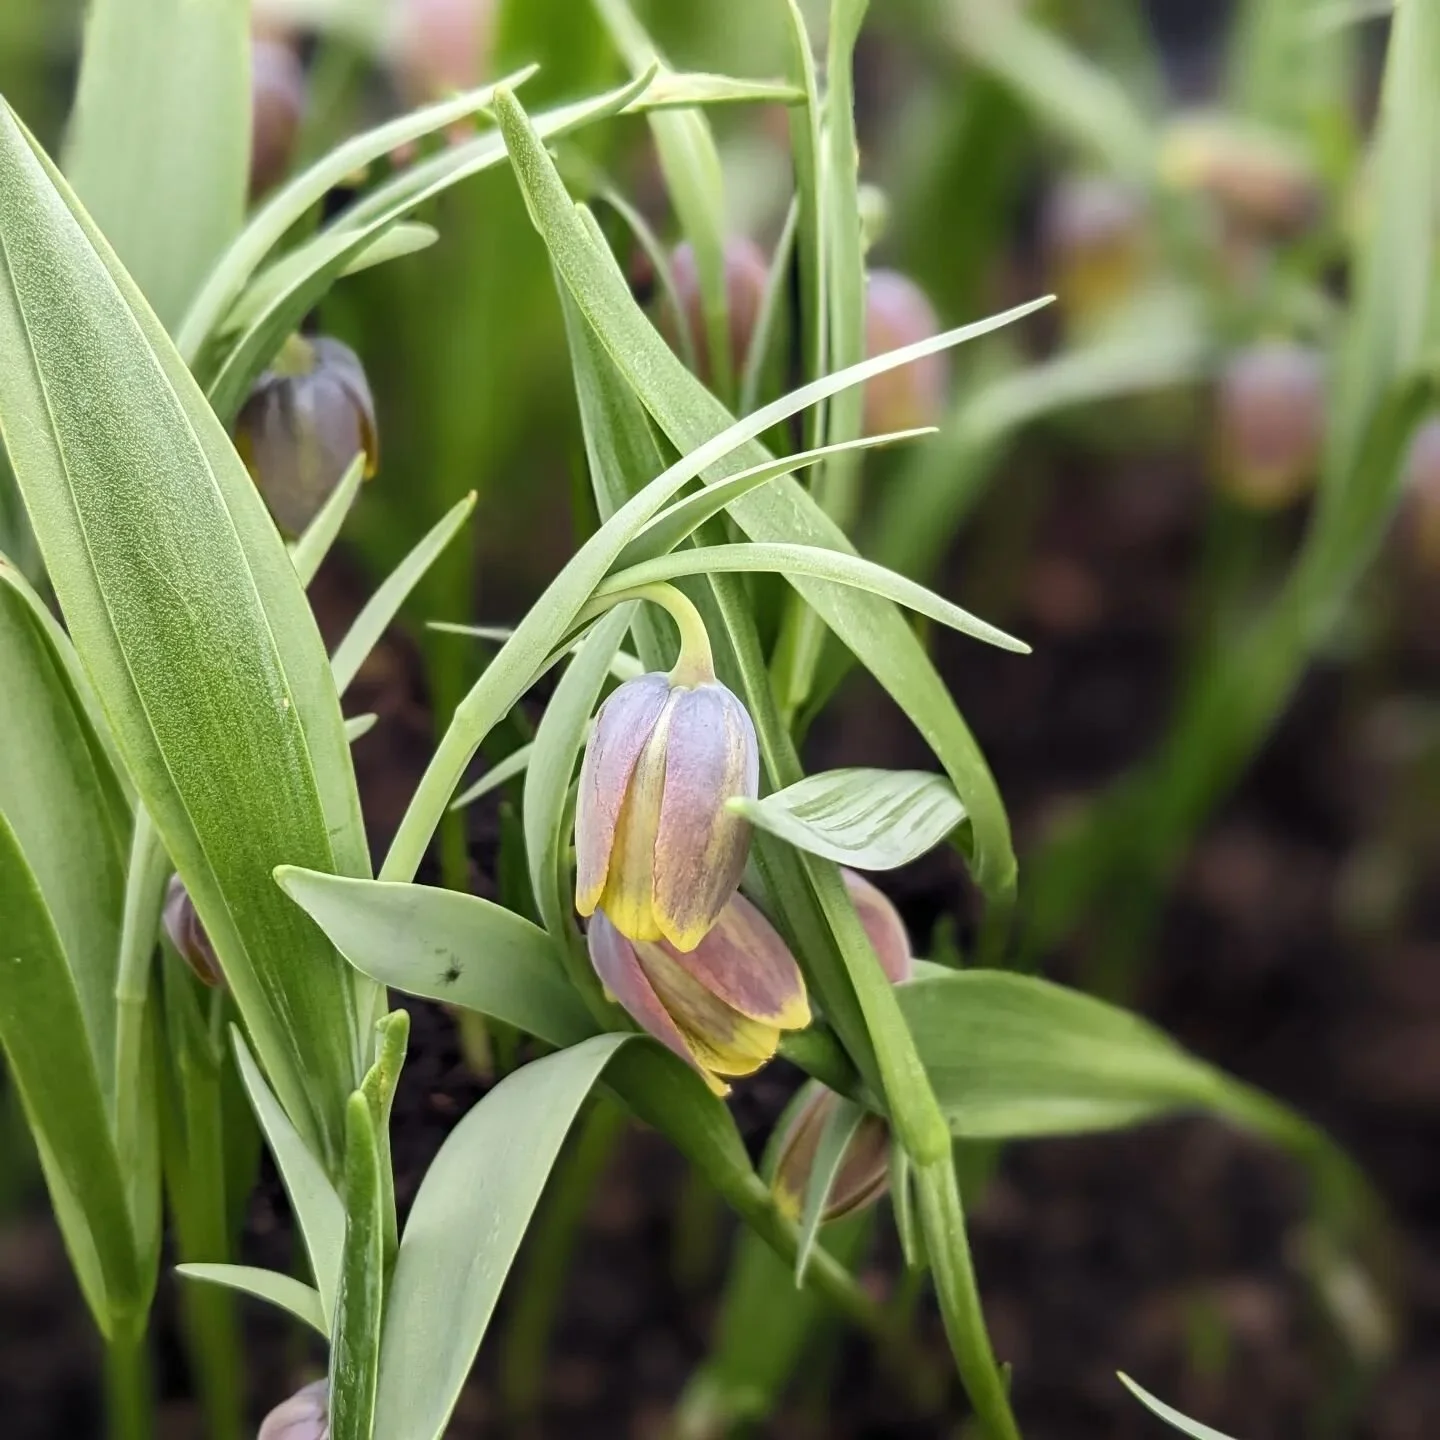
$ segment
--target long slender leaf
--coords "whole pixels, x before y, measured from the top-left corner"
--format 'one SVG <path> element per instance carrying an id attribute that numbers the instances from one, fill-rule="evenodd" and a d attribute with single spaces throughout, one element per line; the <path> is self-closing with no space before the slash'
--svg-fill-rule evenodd
<path id="1" fill-rule="evenodd" d="M 834 1184 L 838 1177 L 849 1146 L 867 1113 L 859 1106 L 841 1097 L 831 1114 L 819 1139 L 805 1193 L 794 1272 L 796 1287 L 802 1286 Z"/>
<path id="2" fill-rule="evenodd" d="M 303 586 L 308 587 L 335 542 L 359 492 L 368 459 L 361 451 L 353 460 L 334 489 L 303 533 L 292 545 L 290 551 L 292 562 Z"/>
<path id="3" fill-rule="evenodd" d="M 249 7 L 245 0 L 95 0 L 90 6 L 65 168 L 77 193 L 167 328 L 177 325 L 211 264 L 241 227 L 248 179 L 250 119 Z"/>
<path id="4" fill-rule="evenodd" d="M 83 211 L 8 110 L 0 114 L 0 425 L 77 652 L 89 673 L 124 762 L 197 906 L 264 1063 L 292 1115 L 321 1153 L 336 1161 L 343 1096 L 359 1077 L 356 982 L 319 935 L 273 892 L 268 872 L 280 858 L 361 875 L 369 868 L 357 797 L 337 699 L 299 582 L 254 486 L 160 325 Z"/>
<path id="5" fill-rule="evenodd" d="M 1228 1436 L 1210 1427 L 1193 1420 L 1151 1395 L 1125 1374 L 1120 1372 L 1118 1378 L 1143 1405 L 1173 1428 L 1197 1440 L 1231 1440 Z"/>
<path id="6" fill-rule="evenodd" d="M 254 1297 L 287 1311 L 326 1339 L 329 1335 L 319 1294 L 316 1290 L 289 1275 L 248 1266 L 199 1262 L 178 1265 L 175 1272 L 183 1278 L 223 1286 Z"/>

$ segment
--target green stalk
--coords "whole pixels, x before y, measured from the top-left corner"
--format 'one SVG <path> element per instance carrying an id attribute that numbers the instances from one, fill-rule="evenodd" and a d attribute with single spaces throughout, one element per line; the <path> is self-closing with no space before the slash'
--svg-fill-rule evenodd
<path id="1" fill-rule="evenodd" d="M 152 1375 L 143 1322 L 125 1321 L 118 1325 L 106 1348 L 105 1367 L 105 1387 L 108 1440 L 154 1440 L 155 1424 Z"/>

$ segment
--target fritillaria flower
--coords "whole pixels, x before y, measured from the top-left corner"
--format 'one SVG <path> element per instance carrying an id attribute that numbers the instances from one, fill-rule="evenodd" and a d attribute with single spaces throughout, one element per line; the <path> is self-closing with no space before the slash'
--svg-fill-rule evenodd
<path id="1" fill-rule="evenodd" d="M 755 906 L 736 893 L 696 948 L 684 952 L 663 940 L 631 941 L 621 934 L 602 911 L 594 913 L 586 934 L 592 962 L 607 991 L 643 1029 L 694 1066 L 717 1095 L 729 1089 L 720 1077 L 750 1075 L 773 1057 L 783 1032 L 804 1028 L 811 1019 L 803 978 L 784 941 Z"/>
<path id="2" fill-rule="evenodd" d="M 759 318 L 767 282 L 769 263 L 762 249 L 750 238 L 738 235 L 726 238 L 723 251 L 731 365 L 737 374 L 744 363 Z M 697 263 L 693 247 L 687 242 L 677 247 L 671 257 L 671 274 L 695 351 L 698 376 L 709 384 L 712 372 Z M 679 326 L 669 306 L 664 306 L 660 316 L 661 329 L 674 344 Z"/>
<path id="3" fill-rule="evenodd" d="M 305 107 L 306 85 L 304 68 L 294 47 L 284 39 L 258 35 L 251 43 L 252 124 L 249 187 L 252 198 L 266 193 L 285 176 L 291 161 Z"/>
<path id="4" fill-rule="evenodd" d="M 1111 177 L 1099 175 L 1078 175 L 1063 178 L 1048 195 L 1041 222 L 1041 237 L 1051 284 L 1070 313 L 1084 317 L 1102 314 L 1134 290 L 1143 272 L 1146 242 L 1144 201 L 1137 189 Z"/>
<path id="5" fill-rule="evenodd" d="M 1419 427 L 1412 438 L 1405 463 L 1400 521 L 1407 546 L 1419 569 L 1440 574 L 1440 417 L 1432 417 Z"/>
<path id="6" fill-rule="evenodd" d="M 367 476 L 373 474 L 379 459 L 373 400 L 360 360 L 350 348 L 333 338 L 292 336 L 270 369 L 260 375 L 236 422 L 236 446 L 281 530 L 297 535 L 313 519 L 357 455 L 364 452 Z"/>
<path id="7" fill-rule="evenodd" d="M 867 381 L 864 387 L 864 431 L 871 435 L 935 424 L 945 409 L 949 384 L 949 362 L 943 351 L 903 365 Z M 875 269 L 868 274 L 865 322 L 866 358 L 872 358 L 938 334 L 940 327 L 936 313 L 922 290 L 909 278 L 893 270 Z"/>
<path id="8" fill-rule="evenodd" d="M 909 936 L 904 923 L 894 905 L 884 893 L 858 872 L 842 867 L 841 874 L 866 934 L 888 979 L 894 984 L 899 984 L 911 978 L 914 963 Z"/>
<path id="9" fill-rule="evenodd" d="M 170 879 L 162 915 L 162 922 L 167 936 L 177 952 L 187 963 L 203 983 L 212 987 L 223 984 L 223 974 L 213 947 L 186 888 L 177 874 Z"/>
<path id="10" fill-rule="evenodd" d="M 781 1210 L 792 1219 L 799 1219 L 823 1134 L 841 1101 L 837 1094 L 815 1081 L 810 1083 L 785 1132 L 773 1176 L 772 1191 Z M 823 1224 L 852 1215 L 880 1198 L 888 1189 L 890 1145 L 889 1125 L 880 1116 L 867 1112 L 854 1131 L 833 1182 L 822 1217 Z"/>
<path id="11" fill-rule="evenodd" d="M 269 1413 L 262 1422 L 256 1440 L 328 1440 L 329 1432 L 328 1403 L 328 1381 L 323 1379 L 307 1385 Z"/>
<path id="12" fill-rule="evenodd" d="M 1293 502 L 1309 486 L 1318 467 L 1325 433 L 1326 405 L 1323 358 L 1314 350 L 1288 342 L 1268 342 L 1249 347 L 1231 358 L 1219 377 L 1216 405 L 1219 480 L 1224 490 L 1240 503 L 1256 509 L 1274 509 Z"/>

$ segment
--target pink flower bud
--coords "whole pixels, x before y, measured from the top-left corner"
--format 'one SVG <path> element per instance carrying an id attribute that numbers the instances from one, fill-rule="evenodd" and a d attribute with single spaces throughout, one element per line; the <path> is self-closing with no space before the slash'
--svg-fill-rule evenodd
<path id="1" fill-rule="evenodd" d="M 165 932 L 177 952 L 188 964 L 204 984 L 214 987 L 225 983 L 217 956 L 185 886 L 177 874 L 170 879 L 162 915 Z"/>
<path id="2" fill-rule="evenodd" d="M 349 347 L 333 338 L 292 336 L 270 369 L 260 376 L 240 412 L 235 427 L 236 446 L 281 530 L 298 535 L 316 515 L 358 453 L 366 454 L 366 476 L 372 475 L 378 462 L 378 445 L 372 396 L 360 360 Z"/>
<path id="3" fill-rule="evenodd" d="M 935 424 L 943 413 L 948 399 L 950 369 L 947 355 L 938 352 L 869 380 L 864 387 L 864 431 L 871 435 Z M 893 270 L 877 269 L 870 272 L 867 285 L 865 328 L 866 355 L 869 359 L 939 333 L 940 325 L 928 298 L 913 281 Z"/>
<path id="4" fill-rule="evenodd" d="M 782 1211 L 796 1221 L 801 1216 L 820 1142 L 840 1097 L 817 1082 L 810 1081 L 783 1136 L 771 1188 Z M 829 1223 L 860 1211 L 884 1195 L 889 1183 L 890 1132 L 885 1119 L 867 1112 L 851 1138 L 830 1191 L 821 1223 Z"/>
<path id="5" fill-rule="evenodd" d="M 730 236 L 724 242 L 724 269 L 732 372 L 738 374 L 744 364 L 759 317 L 768 277 L 769 262 L 760 247 L 746 236 Z M 687 241 L 676 248 L 671 257 L 671 273 L 695 351 L 698 376 L 707 383 L 711 383 L 712 369 L 697 265 L 693 248 Z M 668 303 L 661 307 L 660 328 L 673 347 L 678 349 L 679 324 Z"/>
<path id="6" fill-rule="evenodd" d="M 592 962 L 607 991 L 643 1029 L 696 1068 L 717 1095 L 728 1089 L 720 1077 L 752 1074 L 773 1057 L 783 1031 L 803 1028 L 811 1021 L 803 978 L 783 940 L 755 906 L 736 893 L 694 950 L 683 951 L 664 941 L 629 941 L 600 910 L 593 914 L 586 934 Z"/>
<path id="7" fill-rule="evenodd" d="M 488 67 L 494 18 L 494 0 L 399 0 L 391 51 L 401 90 L 413 103 L 424 103 L 477 86 Z"/>
<path id="8" fill-rule="evenodd" d="M 1218 479 L 1223 489 L 1236 501 L 1256 509 L 1275 509 L 1295 501 L 1314 480 L 1324 442 L 1326 402 L 1323 359 L 1316 351 L 1287 342 L 1270 342 L 1251 347 L 1231 357 L 1220 375 L 1216 399 Z"/>
<path id="9" fill-rule="evenodd" d="M 894 905 L 884 893 L 858 872 L 842 867 L 841 873 L 864 929 L 885 974 L 892 984 L 900 984 L 911 978 L 914 964 L 910 941 L 905 925 Z"/>
<path id="10" fill-rule="evenodd" d="M 585 917 L 601 909 L 620 934 L 636 942 L 665 940 L 682 952 L 696 949 L 735 893 L 748 855 L 750 826 L 726 806 L 730 798 L 758 794 L 758 747 L 753 725 L 742 702 L 714 678 L 692 686 L 674 684 L 668 675 L 656 672 L 628 681 L 617 688 L 600 709 L 587 746 L 580 776 L 575 829 L 577 861 L 576 908 Z"/>
<path id="11" fill-rule="evenodd" d="M 321 1379 L 308 1385 L 270 1412 L 262 1422 L 256 1440 L 328 1440 L 329 1432 L 328 1407 L 328 1380 Z"/>
<path id="12" fill-rule="evenodd" d="M 306 96 L 306 78 L 300 59 L 290 44 L 278 38 L 257 38 L 252 42 L 251 61 L 252 108 L 252 132 L 249 187 L 252 198 L 261 196 L 279 182 L 288 171 L 305 106 Z"/>

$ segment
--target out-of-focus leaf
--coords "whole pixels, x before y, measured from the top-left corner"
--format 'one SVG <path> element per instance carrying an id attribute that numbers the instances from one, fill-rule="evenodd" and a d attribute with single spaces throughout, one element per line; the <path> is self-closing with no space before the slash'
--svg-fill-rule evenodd
<path id="1" fill-rule="evenodd" d="M 801 849 L 861 870 L 886 870 L 906 864 L 940 843 L 965 819 L 965 810 L 948 779 L 929 772 L 852 768 L 815 774 L 757 800 L 735 799 L 729 805 L 759 827 Z"/>
<path id="2" fill-rule="evenodd" d="M 248 1266 L 196 1262 L 178 1265 L 175 1272 L 184 1278 L 219 1285 L 258 1298 L 287 1311 L 327 1339 L 329 1335 L 319 1294 L 314 1288 L 286 1274 Z"/>
<path id="3" fill-rule="evenodd" d="M 598 1036 L 512 1073 L 472 1109 L 450 1135 L 426 1173 L 405 1228 L 386 1307 L 375 1432 L 392 1440 L 438 1440 L 446 1425 L 547 1178 L 578 1110 L 627 1035 Z"/>
<path id="4" fill-rule="evenodd" d="M 331 665 L 338 691 L 343 694 L 394 617 L 434 561 L 467 521 L 475 507 L 476 495 L 472 490 L 434 526 L 376 590 L 354 621 L 332 656 Z"/>
<path id="5" fill-rule="evenodd" d="M 383 1308 L 384 1258 L 379 1145 L 370 1103 L 359 1090 L 348 1101 L 345 1169 L 345 1230 L 330 1349 L 329 1434 L 336 1440 L 371 1440 L 374 1430 Z"/>
<path id="6" fill-rule="evenodd" d="M 0 426 L 69 628 L 131 778 L 190 892 L 276 1090 L 317 1151 L 336 1162 L 342 1099 L 359 1077 L 356 980 L 320 936 L 274 893 L 268 873 L 281 858 L 362 875 L 368 861 L 348 747 L 319 635 L 294 570 L 250 478 L 172 344 L 98 232 L 8 110 L 0 113 L 0 242 L 7 264 L 0 293 Z"/>
<path id="7" fill-rule="evenodd" d="M 648 112 L 732 103 L 761 103 L 791 105 L 803 104 L 804 92 L 786 82 L 757 80 L 698 72 L 677 72 L 661 67 L 644 92 L 643 105 Z"/>
<path id="8" fill-rule="evenodd" d="M 11 826 L 0 813 L 0 912 L 5 918 L 0 945 L 0 1044 L 35 1140 L 57 1218 L 79 1282 L 102 1334 L 143 1314 L 154 1282 L 140 1266 L 122 1177 L 76 987 L 45 899 Z"/>
<path id="9" fill-rule="evenodd" d="M 250 104 L 248 0 L 94 0 L 89 9 L 65 166 L 71 184 L 164 325 L 175 328 L 213 261 L 241 228 L 249 170 Z"/>
<path id="10" fill-rule="evenodd" d="M 350 717 L 345 720 L 345 731 L 347 739 L 352 744 L 372 730 L 379 719 L 376 713 L 365 713 Z"/>
<path id="11" fill-rule="evenodd" d="M 478 1011 L 560 1047 L 592 1036 L 595 1028 L 561 968 L 551 936 L 522 917 L 483 899 L 444 889 L 398 883 L 354 881 L 283 866 L 275 874 L 280 887 L 317 922 L 351 963 L 384 985 Z"/>
<path id="12" fill-rule="evenodd" d="M 1123 1372 L 1118 1377 L 1130 1392 L 1153 1413 L 1175 1429 L 1197 1440 L 1231 1440 L 1229 1437 L 1214 1429 L 1190 1418 L 1152 1396 Z"/>
<path id="13" fill-rule="evenodd" d="M 308 1255 L 327 1328 L 334 1311 L 336 1289 L 339 1281 L 346 1215 L 337 1192 L 273 1095 L 238 1029 L 233 1034 L 237 1067 L 254 1111 L 283 1182 Z"/>

